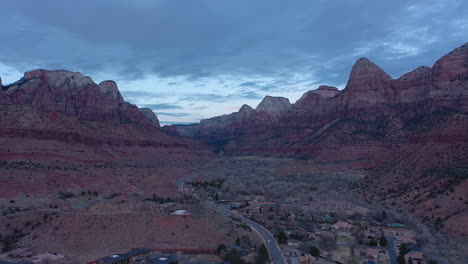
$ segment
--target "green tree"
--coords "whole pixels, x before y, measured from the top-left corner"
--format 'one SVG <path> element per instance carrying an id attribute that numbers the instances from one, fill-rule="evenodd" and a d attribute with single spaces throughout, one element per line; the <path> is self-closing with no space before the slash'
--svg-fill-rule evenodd
<path id="1" fill-rule="evenodd" d="M 311 246 L 310 250 L 310 254 L 313 256 L 318 257 L 320 254 L 320 252 L 318 248 L 314 246 Z"/>
<path id="2" fill-rule="evenodd" d="M 219 244 L 217 248 L 217 254 L 220 255 L 224 252 L 226 251 L 226 246 L 223 244 Z"/>
<path id="3" fill-rule="evenodd" d="M 283 244 L 287 244 L 288 239 L 285 233 L 284 232 L 280 232 L 278 236 L 278 243 Z"/>
<path id="4" fill-rule="evenodd" d="M 406 264 L 404 257 L 405 256 L 399 255 L 397 258 L 397 260 L 398 264 Z"/>
<path id="5" fill-rule="evenodd" d="M 263 243 L 259 248 L 257 256 L 255 258 L 255 264 L 263 264 L 267 263 L 269 259 L 269 255 L 266 247 Z"/>
<path id="6" fill-rule="evenodd" d="M 383 221 L 387 219 L 388 215 L 386 211 L 384 209 L 381 213 L 380 217 L 381 221 Z"/>
<path id="7" fill-rule="evenodd" d="M 237 251 L 238 250 L 232 249 L 234 250 L 229 251 L 224 258 L 224 260 L 232 264 L 242 264 L 243 262 L 243 261 L 240 255 Z"/>
<path id="8" fill-rule="evenodd" d="M 388 243 L 386 239 L 385 236 L 381 236 L 379 243 L 381 247 L 385 247 L 389 244 Z"/>
<path id="9" fill-rule="evenodd" d="M 402 244 L 400 248 L 398 257 L 397 258 L 397 262 L 400 264 L 406 264 L 405 258 L 404 257 L 410 250 L 409 246 L 406 244 Z"/>

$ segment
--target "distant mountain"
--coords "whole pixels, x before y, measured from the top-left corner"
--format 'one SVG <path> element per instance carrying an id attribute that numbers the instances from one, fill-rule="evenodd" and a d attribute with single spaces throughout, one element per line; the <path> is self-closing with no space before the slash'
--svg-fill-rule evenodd
<path id="1" fill-rule="evenodd" d="M 256 110 L 243 106 L 240 111 L 229 115 L 203 120 L 198 124 L 183 126 L 176 125 L 163 127 L 163 131 L 175 135 L 186 136 L 214 146 L 228 154 L 247 155 L 276 155 L 301 159 L 310 171 L 365 170 L 366 177 L 356 187 L 356 192 L 369 201 L 378 200 L 413 211 L 422 218 L 435 224 L 447 223 L 446 229 L 453 233 L 468 234 L 467 226 L 455 225 L 461 221 L 467 222 L 468 146 L 468 42 L 439 59 L 432 67 L 420 67 L 393 80 L 385 71 L 366 58 L 358 59 L 353 67 L 346 87 L 341 92 L 332 87 L 322 86 L 318 89 L 306 93 L 294 104 L 287 107 L 278 100 L 272 101 L 266 97 L 271 113 L 259 111 L 266 104 L 262 102 Z"/>
<path id="2" fill-rule="evenodd" d="M 29 105 L 42 110 L 58 112 L 70 116 L 75 116 L 81 120 L 113 122 L 128 123 L 137 123 L 144 125 L 153 126 L 159 128 L 159 121 L 155 117 L 148 118 L 136 106 L 124 101 L 118 89 L 117 84 L 113 81 L 105 81 L 99 84 L 94 83 L 90 77 L 85 76 L 80 73 L 61 70 L 56 71 L 36 70 L 24 74 L 23 78 L 16 82 L 7 86 L 0 87 L 2 91 L 0 95 L 0 102 L 7 104 L 12 104 Z"/>

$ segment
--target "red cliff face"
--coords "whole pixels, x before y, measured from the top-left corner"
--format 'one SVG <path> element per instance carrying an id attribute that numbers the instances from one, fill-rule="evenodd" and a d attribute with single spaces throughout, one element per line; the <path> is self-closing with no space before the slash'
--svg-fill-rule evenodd
<path id="1" fill-rule="evenodd" d="M 287 98 L 279 97 L 266 96 L 257 107 L 255 110 L 258 114 L 268 115 L 271 118 L 279 118 L 291 108 L 291 104 Z"/>
<path id="2" fill-rule="evenodd" d="M 271 116 L 252 115 L 248 122 L 236 123 L 235 115 L 210 119 L 201 123 L 199 128 L 205 136 L 194 137 L 206 143 L 210 143 L 210 136 L 216 136 L 216 142 L 223 142 L 226 151 L 239 154 L 272 154 L 301 157 L 323 164 L 341 164 L 338 168 L 372 168 L 398 155 L 398 149 L 406 144 L 411 137 L 422 132 L 421 127 L 417 128 L 414 124 L 429 116 L 435 120 L 428 120 L 425 125 L 428 129 L 454 114 L 465 115 L 468 110 L 468 45 L 466 44 L 439 59 L 432 67 L 420 67 L 394 80 L 385 71 L 367 59 L 363 58 L 357 60 L 351 71 L 349 80 L 344 90 L 340 91 L 330 87 L 324 87 L 305 93 L 293 106 L 282 112 L 278 121 Z M 222 119 L 222 127 L 206 125 L 210 123 L 215 124 Z M 458 143 L 465 146 L 465 142 Z"/>
<path id="3" fill-rule="evenodd" d="M 11 99 L 12 104 L 30 105 L 42 110 L 59 112 L 70 116 L 74 116 L 82 120 L 107 122 L 138 123 L 142 125 L 146 125 L 159 127 L 159 123 L 147 118 L 139 111 L 137 107 L 124 101 L 114 81 L 105 81 L 98 85 L 93 82 L 91 78 L 84 76 L 80 73 L 70 72 L 62 70 L 55 71 L 39 70 L 34 71 L 27 72 L 22 79 L 10 85 L 2 88 Z"/>
<path id="4" fill-rule="evenodd" d="M 468 43 L 439 59 L 432 67 L 420 67 L 393 80 L 378 66 L 366 59 L 359 59 L 353 67 L 346 88 L 330 98 L 325 98 L 316 90 L 307 92 L 271 127 L 258 133 L 249 133 L 229 138 L 217 137 L 228 141 L 223 145 L 226 152 L 239 155 L 260 154 L 300 158 L 310 171 L 338 171 L 359 170 L 368 176 L 359 183 L 357 192 L 370 202 L 374 199 L 411 211 L 426 221 L 453 234 L 466 235 L 467 229 L 457 227 L 456 222 L 468 218 L 466 202 L 458 197 L 465 197 L 468 184 L 466 169 L 468 162 Z"/>
<path id="5" fill-rule="evenodd" d="M 11 99 L 3 90 L 2 81 L 0 76 L 0 104 L 7 104 L 11 103 Z"/>
<path id="6" fill-rule="evenodd" d="M 229 141 L 238 138 L 248 136 L 253 136 L 267 131 L 280 121 L 283 116 L 288 113 L 292 106 L 287 98 L 279 97 L 266 96 L 260 103 L 255 110 L 247 105 L 243 105 L 238 112 L 231 113 L 231 114 L 214 117 L 209 119 L 201 120 L 200 124 L 184 125 L 175 125 L 162 127 L 164 131 L 170 135 L 186 136 L 187 135 L 202 142 L 215 146 L 223 145 Z"/>
<path id="7" fill-rule="evenodd" d="M 158 127 L 158 128 L 160 127 L 159 120 L 155 113 L 149 108 L 138 108 L 139 111 L 149 120 L 153 122 L 154 126 Z"/>
<path id="8" fill-rule="evenodd" d="M 27 194 L 55 194 L 61 191 L 76 190 L 82 188 L 92 188 L 104 193 L 120 192 L 131 193 L 135 191 L 153 193 L 156 185 L 160 187 L 157 191 L 168 195 L 177 194 L 176 179 L 185 175 L 193 162 L 197 162 L 211 155 L 207 148 L 191 140 L 171 137 L 160 131 L 158 117 L 149 109 L 141 109 L 124 101 L 114 81 L 106 81 L 96 85 L 89 77 L 74 72 L 36 70 L 25 74 L 22 79 L 10 85 L 0 87 L 0 187 L 0 197 L 12 197 Z"/>
<path id="9" fill-rule="evenodd" d="M 324 98 L 327 99 L 331 98 L 337 95 L 339 92 L 338 88 L 331 86 L 321 85 L 323 86 L 319 86 L 319 88 L 315 90 L 312 90 L 312 92 L 319 94 Z"/>

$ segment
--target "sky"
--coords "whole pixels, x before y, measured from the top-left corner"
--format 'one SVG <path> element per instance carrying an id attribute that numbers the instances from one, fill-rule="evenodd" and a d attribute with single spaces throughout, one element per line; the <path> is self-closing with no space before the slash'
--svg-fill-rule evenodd
<path id="1" fill-rule="evenodd" d="M 315 89 L 320 85 L 332 85 L 341 89 L 345 87 L 352 66 L 359 57 L 367 57 L 395 78 L 419 66 L 431 66 L 440 57 L 468 41 L 468 0 L 391 0 L 313 0 L 124 0 L 82 0 L 78 1 L 42 0 L 2 1 L 0 16 L 0 75 L 5 85 L 21 78 L 24 72 L 40 68 L 51 70 L 62 69 L 81 72 L 97 82 L 110 79 L 116 81 L 125 100 L 142 107 L 149 107 L 157 114 L 162 124 L 199 122 L 199 120 L 236 111 L 244 104 L 256 107 L 265 95 L 288 97 L 293 104 L 306 91 Z"/>

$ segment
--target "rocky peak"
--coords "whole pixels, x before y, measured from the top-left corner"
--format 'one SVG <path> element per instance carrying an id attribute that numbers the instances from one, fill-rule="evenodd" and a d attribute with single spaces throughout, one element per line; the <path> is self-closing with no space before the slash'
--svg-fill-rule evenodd
<path id="1" fill-rule="evenodd" d="M 289 110 L 292 106 L 288 98 L 280 97 L 266 96 L 256 108 L 256 112 L 264 112 L 274 116 L 279 116 L 283 114 Z"/>
<path id="2" fill-rule="evenodd" d="M 379 80 L 383 80 L 388 81 L 392 79 L 384 70 L 366 58 L 361 58 L 357 60 L 352 69 L 349 80 L 348 85 L 356 84 L 368 81 Z"/>
<path id="3" fill-rule="evenodd" d="M 339 91 L 337 87 L 330 86 L 324 85 L 320 85 L 322 86 L 319 86 L 317 90 L 324 90 L 333 91 L 337 91 L 337 92 Z"/>
<path id="4" fill-rule="evenodd" d="M 141 113 L 148 119 L 153 122 L 154 126 L 160 128 L 160 124 L 158 119 L 155 113 L 149 108 L 138 108 Z"/>
<path id="5" fill-rule="evenodd" d="M 412 81 L 417 80 L 423 78 L 425 78 L 429 76 L 431 72 L 431 68 L 426 66 L 421 66 L 410 72 L 404 74 L 399 78 L 397 79 L 400 81 Z"/>
<path id="6" fill-rule="evenodd" d="M 117 84 L 113 81 L 112 80 L 108 80 L 102 82 L 98 85 L 102 92 L 107 95 L 112 97 L 115 100 L 121 102 L 123 102 L 123 99 L 118 89 L 118 88 Z"/>
<path id="7" fill-rule="evenodd" d="M 309 109 L 321 106 L 325 101 L 325 97 L 321 94 L 316 91 L 318 90 L 311 90 L 302 95 L 300 99 L 295 103 L 295 107 L 298 108 L 305 109 Z"/>
<path id="8" fill-rule="evenodd" d="M 32 71 L 25 73 L 22 81 L 25 82 L 36 79 L 41 79 L 45 81 L 49 85 L 55 87 L 59 87 L 65 89 L 80 89 L 88 85 L 93 85 L 95 84 L 91 78 L 82 74 L 78 72 L 73 72 L 62 70 L 55 70 L 51 71 L 40 69 Z"/>
<path id="9" fill-rule="evenodd" d="M 249 120 L 255 114 L 255 110 L 248 105 L 246 104 L 244 104 L 239 110 L 236 114 L 236 118 L 237 122 L 245 122 Z"/>
<path id="10" fill-rule="evenodd" d="M 18 81 L 4 88 L 5 92 L 0 98 L 0 102 L 25 105 L 30 105 L 38 109 L 42 110 L 58 112 L 70 116 L 74 116 L 81 120 L 104 122 L 111 122 L 134 123 L 142 125 L 160 127 L 157 118 L 150 109 L 141 111 L 135 106 L 124 101 L 119 91 L 116 83 L 112 81 L 104 81 L 98 85 L 90 78 L 78 72 L 71 72 L 63 70 L 48 71 L 40 69 L 24 73 L 26 74 Z"/>
<path id="11" fill-rule="evenodd" d="M 468 80 L 468 43 L 466 43 L 460 47 L 455 49 L 451 52 L 444 56 L 435 63 L 432 69 L 434 76 L 440 81 Z"/>
<path id="12" fill-rule="evenodd" d="M 246 112 L 253 112 L 254 110 L 253 108 L 246 104 L 245 104 L 239 109 L 239 113 Z"/>
<path id="13" fill-rule="evenodd" d="M 328 99 L 333 97 L 337 95 L 339 92 L 338 88 L 332 86 L 320 85 L 318 89 L 310 91 L 311 92 L 321 95 L 323 98 Z"/>
<path id="14" fill-rule="evenodd" d="M 2 81 L 0 76 L 0 104 L 7 104 L 11 103 L 11 99 L 3 90 Z"/>

